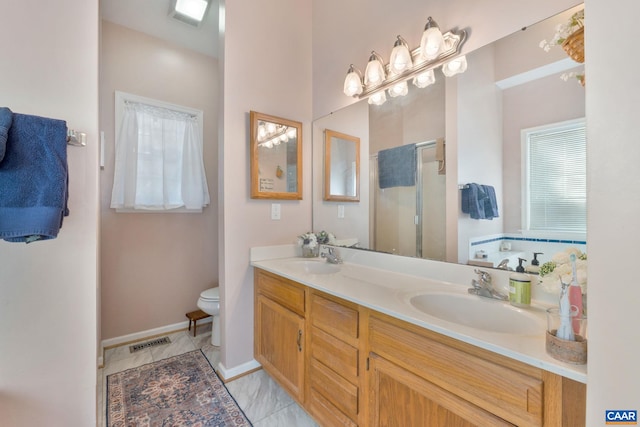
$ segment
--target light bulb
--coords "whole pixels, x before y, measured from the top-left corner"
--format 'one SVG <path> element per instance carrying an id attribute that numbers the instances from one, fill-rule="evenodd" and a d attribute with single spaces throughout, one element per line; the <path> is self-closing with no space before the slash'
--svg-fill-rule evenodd
<path id="1" fill-rule="evenodd" d="M 280 141 L 285 142 L 287 142 L 289 138 L 288 137 L 286 133 L 284 134 L 283 134 L 279 137 Z"/>
<path id="2" fill-rule="evenodd" d="M 268 134 L 270 134 L 274 133 L 276 129 L 276 125 L 274 123 L 268 122 L 266 124 L 266 130 Z"/>
<path id="3" fill-rule="evenodd" d="M 402 37 L 398 35 L 391 54 L 390 61 L 390 70 L 395 74 L 399 74 L 409 69 L 413 66 L 411 55 L 406 42 Z"/>
<path id="4" fill-rule="evenodd" d="M 452 60 L 444 64 L 442 67 L 443 74 L 448 77 L 450 77 L 457 74 L 462 73 L 467 70 L 467 64 L 466 57 L 463 55 Z"/>
<path id="5" fill-rule="evenodd" d="M 272 148 L 273 146 L 273 145 L 272 141 L 268 141 L 263 144 L 266 148 Z"/>
<path id="6" fill-rule="evenodd" d="M 372 105 L 381 105 L 385 103 L 386 101 L 386 96 L 384 90 L 377 92 L 370 96 L 368 100 L 368 103 Z"/>
<path id="7" fill-rule="evenodd" d="M 414 77 L 413 82 L 414 85 L 419 88 L 423 88 L 435 83 L 435 77 L 433 69 L 424 72 L 419 74 Z"/>
<path id="8" fill-rule="evenodd" d="M 389 90 L 389 94 L 391 97 L 404 96 L 408 93 L 408 86 L 406 81 L 402 81 L 402 82 L 394 84 Z"/>
<path id="9" fill-rule="evenodd" d="M 292 139 L 296 137 L 296 129 L 292 127 L 289 127 L 286 133 L 289 139 Z"/>
<path id="10" fill-rule="evenodd" d="M 264 139 L 266 136 L 266 130 L 263 122 L 258 127 L 258 139 L 259 141 L 264 140 Z"/>
<path id="11" fill-rule="evenodd" d="M 361 94 L 363 90 L 362 85 L 362 80 L 359 72 L 352 63 L 351 64 L 344 82 L 343 92 L 348 96 L 353 96 Z"/>
<path id="12" fill-rule="evenodd" d="M 436 59 L 444 49 L 444 38 L 436 22 L 429 17 L 422 36 L 420 46 L 420 52 L 423 59 L 428 60 Z"/>
<path id="13" fill-rule="evenodd" d="M 381 59 L 379 55 L 373 50 L 365 70 L 364 84 L 368 87 L 377 85 L 383 82 L 385 78 L 385 72 L 383 64 Z"/>

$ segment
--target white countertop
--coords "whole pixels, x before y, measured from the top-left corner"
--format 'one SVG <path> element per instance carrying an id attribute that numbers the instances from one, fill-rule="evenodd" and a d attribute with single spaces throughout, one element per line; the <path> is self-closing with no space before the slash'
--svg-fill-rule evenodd
<path id="1" fill-rule="evenodd" d="M 466 295 L 470 281 L 462 278 L 473 277 L 473 267 L 400 257 L 342 248 L 338 249 L 344 260 L 337 273 L 323 274 L 306 273 L 301 267 L 301 261 L 325 263 L 321 258 L 309 259 L 293 256 L 296 249 L 289 245 L 281 247 L 252 248 L 251 265 L 282 276 L 310 287 L 450 337 L 580 382 L 587 383 L 587 365 L 575 365 L 561 362 L 548 355 L 545 350 L 546 317 L 545 310 L 550 306 L 534 301 L 530 308 L 524 309 L 508 306 L 514 310 L 526 310 L 525 315 L 536 318 L 540 325 L 540 331 L 529 335 L 493 332 L 443 320 L 420 311 L 409 302 L 411 297 L 424 293 L 441 293 Z M 509 304 L 501 301 L 478 297 L 486 308 L 487 316 L 491 316 L 493 304 Z M 442 280 L 446 276 L 452 277 L 451 281 Z"/>

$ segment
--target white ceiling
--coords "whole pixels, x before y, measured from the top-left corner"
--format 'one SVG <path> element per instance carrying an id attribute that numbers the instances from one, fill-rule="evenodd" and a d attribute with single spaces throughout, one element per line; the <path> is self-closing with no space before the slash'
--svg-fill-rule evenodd
<path id="1" fill-rule="evenodd" d="M 213 0 L 207 12 L 203 23 L 197 28 L 169 17 L 169 9 L 171 0 L 100 0 L 100 11 L 102 19 L 169 41 L 213 57 L 218 57 L 218 0 Z"/>

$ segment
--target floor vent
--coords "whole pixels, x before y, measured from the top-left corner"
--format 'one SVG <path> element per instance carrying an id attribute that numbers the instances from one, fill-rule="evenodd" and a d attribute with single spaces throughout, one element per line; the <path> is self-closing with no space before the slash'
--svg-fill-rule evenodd
<path id="1" fill-rule="evenodd" d="M 129 346 L 130 353 L 132 353 L 149 348 L 154 347 L 161 345 L 170 344 L 171 342 L 168 336 L 137 344 Z"/>

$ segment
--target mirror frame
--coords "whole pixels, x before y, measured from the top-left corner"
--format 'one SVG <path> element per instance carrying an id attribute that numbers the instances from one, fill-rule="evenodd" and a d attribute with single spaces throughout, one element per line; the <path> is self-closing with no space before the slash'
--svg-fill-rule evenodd
<path id="1" fill-rule="evenodd" d="M 325 134 L 324 169 L 324 201 L 356 202 L 360 202 L 360 138 L 328 129 L 325 129 Z M 330 186 L 331 180 L 332 139 L 332 138 L 336 138 L 341 139 L 355 143 L 355 195 L 353 196 L 331 194 L 331 190 Z"/>
<path id="2" fill-rule="evenodd" d="M 302 169 L 303 165 L 302 160 L 302 123 L 253 111 L 250 111 L 250 144 L 251 198 L 254 199 L 269 199 L 298 200 L 302 200 Z M 264 191 L 260 189 L 259 165 L 260 167 L 258 152 L 259 147 L 258 140 L 258 126 L 260 121 L 266 121 L 295 128 L 297 133 L 296 136 L 296 157 L 297 155 L 296 166 L 297 171 L 296 175 L 297 191 L 293 192 Z"/>

